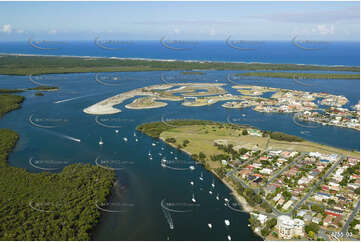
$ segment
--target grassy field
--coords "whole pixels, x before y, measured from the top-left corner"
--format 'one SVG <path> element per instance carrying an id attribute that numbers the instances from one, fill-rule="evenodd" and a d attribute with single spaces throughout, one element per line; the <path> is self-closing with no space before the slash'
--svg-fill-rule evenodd
<path id="1" fill-rule="evenodd" d="M 359 72 L 359 67 L 327 66 L 303 65 L 287 64 L 239 63 L 213 62 L 196 62 L 174 61 L 141 60 L 127 59 L 93 58 L 67 57 L 31 56 L 0 55 L 0 74 L 13 75 L 28 75 L 51 74 L 97 72 L 114 72 L 137 71 L 156 71 L 183 70 L 187 71 L 192 70 L 264 70 L 317 70 L 340 71 L 348 71 Z"/>
<path id="2" fill-rule="evenodd" d="M 175 146 L 182 145 L 185 140 L 189 140 L 191 144 L 181 148 L 190 154 L 197 154 L 202 151 L 208 158 L 212 155 L 222 154 L 223 152 L 213 145 L 216 140 L 221 141 L 228 145 L 231 144 L 236 148 L 256 149 L 265 150 L 268 138 L 268 135 L 265 137 L 246 135 L 242 135 L 242 132 L 245 127 L 216 123 L 193 124 L 181 123 L 175 125 L 171 123 L 158 123 L 163 129 L 157 129 L 157 135 L 164 140 L 168 138 L 173 138 L 177 141 L 173 145 Z M 359 152 L 351 151 L 328 146 L 304 140 L 300 142 L 290 142 L 270 139 L 268 149 L 277 150 L 289 150 L 303 152 L 317 151 L 321 153 L 336 153 L 349 156 L 359 157 Z M 216 165 L 211 162 L 210 165 L 214 167 Z"/>
<path id="3" fill-rule="evenodd" d="M 302 73 L 282 72 L 250 72 L 246 73 L 241 73 L 234 75 L 237 76 L 248 76 L 263 77 L 282 78 L 286 78 L 293 79 L 291 78 L 300 79 L 360 79 L 360 75 L 358 74 L 347 74 L 327 73 Z"/>

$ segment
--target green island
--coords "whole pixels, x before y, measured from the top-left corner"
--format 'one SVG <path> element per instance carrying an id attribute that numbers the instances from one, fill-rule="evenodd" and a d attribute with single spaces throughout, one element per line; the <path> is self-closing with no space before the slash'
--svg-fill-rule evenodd
<path id="1" fill-rule="evenodd" d="M 0 129 L 0 240 L 89 240 L 93 229 L 98 222 L 100 214 L 96 204 L 104 203 L 109 195 L 115 179 L 113 171 L 88 164 L 73 164 L 64 168 L 62 172 L 55 174 L 47 172 L 37 173 L 29 173 L 26 169 L 7 166 L 8 155 L 14 148 L 19 137 L 17 133 L 8 129 Z M 1 116 L 8 112 L 20 108 L 20 104 L 24 99 L 23 97 L 4 94 L 0 96 L 0 112 Z"/>
<path id="2" fill-rule="evenodd" d="M 69 57 L 18 55 L 9 55 L 2 54 L 0 60 L 0 74 L 11 75 L 29 75 L 52 74 L 72 73 L 99 72 L 114 72 L 137 71 L 158 71 L 181 70 L 299 70 L 347 71 L 360 72 L 359 67 L 335 66 L 301 65 L 291 64 L 276 64 L 254 63 L 215 62 L 200 61 L 196 62 L 184 61 L 165 61 L 155 60 L 133 59 L 100 58 L 96 57 Z"/>
<path id="3" fill-rule="evenodd" d="M 342 202 L 332 198 L 325 200 L 317 200 L 321 191 L 332 183 L 330 178 L 343 166 L 347 164 L 349 168 L 342 176 L 347 177 L 358 177 L 360 152 L 346 150 L 311 142 L 298 137 L 279 132 L 264 131 L 246 125 L 200 120 L 173 120 L 160 122 L 146 123 L 138 126 L 137 130 L 149 136 L 160 139 L 172 146 L 189 154 L 193 160 L 197 161 L 221 180 L 232 190 L 234 196 L 244 209 L 252 215 L 249 220 L 252 230 L 267 240 L 292 239 L 292 238 L 313 240 L 320 239 L 318 232 L 322 231 L 329 236 L 333 233 L 343 231 L 354 231 L 353 236 L 357 239 L 360 233 L 345 221 L 354 218 L 361 192 L 349 185 L 356 180 L 348 179 L 340 183 L 343 189 L 335 193 L 350 202 L 338 210 L 334 209 L 336 204 Z M 285 234 L 276 226 L 278 219 L 290 220 L 298 224 L 303 229 L 294 231 L 290 234 Z M 336 211 L 339 215 L 335 215 Z"/>
<path id="4" fill-rule="evenodd" d="M 235 76 L 245 76 L 264 77 L 279 78 L 283 78 L 308 79 L 360 79 L 360 74 L 348 74 L 328 73 L 306 73 L 286 72 L 246 72 L 248 73 L 243 73 L 235 74 Z"/>
<path id="5" fill-rule="evenodd" d="M 33 88 L 16 89 L 0 89 L 0 93 L 18 93 L 23 92 L 29 90 L 46 91 L 58 91 L 59 89 L 58 87 L 52 86 L 45 86 L 41 85 Z"/>
<path id="6" fill-rule="evenodd" d="M 182 72 L 183 75 L 204 75 L 204 72 L 194 71 L 190 71 L 186 72 Z"/>

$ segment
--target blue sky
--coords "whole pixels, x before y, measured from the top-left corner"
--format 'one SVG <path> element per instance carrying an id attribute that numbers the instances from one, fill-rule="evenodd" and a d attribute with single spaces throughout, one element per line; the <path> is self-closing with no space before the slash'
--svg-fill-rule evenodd
<path id="1" fill-rule="evenodd" d="M 93 40 L 97 35 L 104 39 L 131 40 L 158 40 L 164 36 L 170 39 L 223 40 L 230 36 L 234 38 L 248 40 L 288 40 L 296 36 L 303 36 L 318 39 L 359 41 L 360 31 L 360 7 L 359 2 L 86 2 L 0 2 L 0 41 L 36 39 L 63 40 Z"/>

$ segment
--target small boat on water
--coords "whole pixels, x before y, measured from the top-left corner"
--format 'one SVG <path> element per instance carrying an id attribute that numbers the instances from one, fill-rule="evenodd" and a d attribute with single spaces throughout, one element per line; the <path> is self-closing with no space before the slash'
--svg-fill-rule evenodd
<path id="1" fill-rule="evenodd" d="M 217 200 L 219 200 L 219 196 L 217 194 L 216 199 Z"/>
<path id="2" fill-rule="evenodd" d="M 191 170 L 195 170 L 195 167 L 194 166 L 190 166 L 189 169 Z"/>
<path id="3" fill-rule="evenodd" d="M 167 161 L 164 157 L 161 161 L 165 163 Z"/>
<path id="4" fill-rule="evenodd" d="M 125 137 L 123 138 L 124 142 L 127 142 L 129 140 Z"/>
<path id="5" fill-rule="evenodd" d="M 151 160 L 152 160 L 152 157 L 148 158 Z"/>
<path id="6" fill-rule="evenodd" d="M 228 234 L 227 238 L 230 242 L 231 240 L 231 236 L 229 235 Z"/>
<path id="7" fill-rule="evenodd" d="M 214 189 L 215 186 L 215 183 L 214 178 L 211 185 Z"/>
<path id="8" fill-rule="evenodd" d="M 227 202 L 229 201 L 228 198 L 225 198 L 224 201 Z"/>
<path id="9" fill-rule="evenodd" d="M 133 133 L 133 136 L 136 137 L 136 135 L 137 134 Z"/>
<path id="10" fill-rule="evenodd" d="M 246 117 L 246 114 L 242 114 L 242 117 Z"/>
<path id="11" fill-rule="evenodd" d="M 148 156 L 151 156 L 150 150 L 148 153 Z"/>
<path id="12" fill-rule="evenodd" d="M 194 194 L 193 192 L 192 197 L 192 202 L 195 203 L 196 201 Z"/>
<path id="13" fill-rule="evenodd" d="M 212 191 L 208 191 L 210 192 L 208 193 L 212 195 L 214 193 Z"/>
<path id="14" fill-rule="evenodd" d="M 199 178 L 202 182 L 203 180 L 203 173 L 201 171 L 201 174 Z"/>
<path id="15" fill-rule="evenodd" d="M 98 145 L 103 145 L 105 143 L 102 141 L 102 137 L 100 137 L 100 139 L 98 143 L 100 144 Z"/>
<path id="16" fill-rule="evenodd" d="M 154 143 L 152 143 L 152 146 L 156 146 L 156 144 Z"/>
<path id="17" fill-rule="evenodd" d="M 229 226 L 230 225 L 230 221 L 227 219 L 224 221 L 226 226 Z"/>
<path id="18" fill-rule="evenodd" d="M 119 133 L 119 130 L 115 130 L 115 133 Z"/>
<path id="19" fill-rule="evenodd" d="M 138 142 L 138 139 L 136 137 L 135 141 Z"/>
<path id="20" fill-rule="evenodd" d="M 166 167 L 165 163 L 161 162 L 161 165 L 164 169 Z"/>
<path id="21" fill-rule="evenodd" d="M 162 150 L 164 150 L 163 146 L 161 149 Z"/>
<path id="22" fill-rule="evenodd" d="M 193 187 L 194 183 L 192 180 L 190 183 Z"/>
<path id="23" fill-rule="evenodd" d="M 171 154 L 173 154 L 172 150 L 170 153 Z"/>
<path id="24" fill-rule="evenodd" d="M 212 228 L 212 224 L 210 223 L 209 222 L 208 226 L 211 230 Z"/>
<path id="25" fill-rule="evenodd" d="M 173 158 L 176 160 L 178 160 L 178 157 Z"/>

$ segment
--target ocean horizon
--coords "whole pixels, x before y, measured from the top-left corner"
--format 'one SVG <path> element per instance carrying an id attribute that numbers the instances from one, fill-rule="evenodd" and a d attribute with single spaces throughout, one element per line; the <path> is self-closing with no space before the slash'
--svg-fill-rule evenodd
<path id="1" fill-rule="evenodd" d="M 242 42 L 212 41 L 195 41 L 173 42 L 158 40 L 122 40 L 110 42 L 102 41 L 36 41 L 31 40 L 25 41 L 0 42 L 0 54 L 27 55 L 62 56 L 92 58 L 110 58 L 131 59 L 152 60 L 175 61 L 190 61 L 225 62 L 254 63 L 289 64 L 330 66 L 360 66 L 360 60 L 359 56 L 360 48 L 360 42 L 349 41 L 327 42 L 314 42 L 314 43 L 286 41 L 246 41 Z"/>

